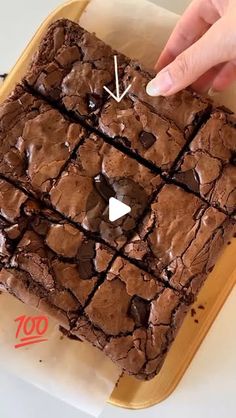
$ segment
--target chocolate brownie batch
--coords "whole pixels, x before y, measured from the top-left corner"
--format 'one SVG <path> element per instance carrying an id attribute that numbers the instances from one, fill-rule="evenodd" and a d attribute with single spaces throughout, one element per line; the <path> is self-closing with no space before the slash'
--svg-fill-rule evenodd
<path id="1" fill-rule="evenodd" d="M 100 349 L 122 368 L 124 372 L 144 380 L 150 379 L 157 374 L 188 310 L 225 244 L 235 232 L 236 196 L 236 120 L 228 109 L 214 108 L 210 101 L 186 90 L 168 98 L 147 96 L 145 88 L 152 75 L 136 63 L 118 53 L 73 22 L 62 20 L 53 23 L 42 41 L 25 77 L 0 108 L 0 287 L 24 302 L 56 318 L 62 327 L 72 334 L 91 343 Z M 109 222 L 109 200 L 112 196 L 131 207 L 131 212 L 114 222 Z M 120 88 L 122 92 L 131 84 L 127 95 L 118 103 L 105 92 L 104 86 L 115 92 L 114 55 L 118 57 Z"/>

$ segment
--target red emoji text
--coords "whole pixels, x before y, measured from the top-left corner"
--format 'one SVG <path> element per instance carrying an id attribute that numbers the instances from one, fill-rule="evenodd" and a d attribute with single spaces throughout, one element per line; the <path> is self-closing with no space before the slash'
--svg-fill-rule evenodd
<path id="1" fill-rule="evenodd" d="M 44 338 L 48 328 L 48 318 L 45 316 L 28 316 L 24 315 L 14 319 L 18 324 L 15 337 L 20 342 L 14 345 L 15 348 L 19 348 L 28 345 L 43 342 L 48 340 L 48 338 Z"/>

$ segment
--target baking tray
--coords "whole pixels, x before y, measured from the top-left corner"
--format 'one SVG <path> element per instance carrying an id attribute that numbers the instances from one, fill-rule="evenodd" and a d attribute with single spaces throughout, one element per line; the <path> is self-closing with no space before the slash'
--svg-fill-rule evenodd
<path id="1" fill-rule="evenodd" d="M 111 404 L 125 408 L 138 409 L 149 407 L 162 401 L 170 395 L 176 387 L 194 356 L 197 350 L 207 333 L 214 320 L 219 312 L 236 281 L 236 239 L 234 238 L 227 246 L 216 264 L 215 268 L 209 276 L 205 284 L 200 293 L 197 301 L 187 316 L 169 353 L 164 364 L 161 371 L 157 377 L 148 382 L 137 381 L 133 378 L 126 376 L 121 378 L 117 386 L 114 390 L 109 400 Z M 57 8 L 43 23 L 11 71 L 0 89 L 0 102 L 5 99 L 24 74 L 33 54 L 35 51 L 49 24 L 60 18 L 67 18 L 77 22 L 90 0 L 73 0 Z"/>

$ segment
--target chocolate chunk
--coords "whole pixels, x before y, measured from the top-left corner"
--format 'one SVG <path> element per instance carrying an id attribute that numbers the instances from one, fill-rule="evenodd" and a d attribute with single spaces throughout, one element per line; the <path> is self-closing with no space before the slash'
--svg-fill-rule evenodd
<path id="1" fill-rule="evenodd" d="M 142 131 L 139 137 L 141 142 L 145 149 L 148 149 L 155 143 L 156 139 L 154 135 L 148 132 Z"/>
<path id="2" fill-rule="evenodd" d="M 108 202 L 110 198 L 115 196 L 115 193 L 105 176 L 101 173 L 94 178 L 94 180 L 95 188 L 103 199 L 107 202 Z"/>
<path id="3" fill-rule="evenodd" d="M 190 170 L 176 173 L 174 177 L 174 179 L 184 184 L 192 191 L 196 193 L 199 193 L 200 187 L 200 183 L 197 177 L 197 175 L 194 169 L 192 169 Z"/>
<path id="4" fill-rule="evenodd" d="M 147 301 L 135 295 L 132 299 L 130 306 L 129 313 L 132 318 L 134 321 L 137 327 L 143 326 L 147 326 L 149 317 L 150 309 L 150 303 Z"/>
<path id="5" fill-rule="evenodd" d="M 236 152 L 233 152 L 230 159 L 230 164 L 234 165 L 235 167 L 236 165 Z"/>
<path id="6" fill-rule="evenodd" d="M 102 104 L 102 98 L 97 94 L 93 93 L 89 93 L 88 95 L 87 93 L 88 110 L 92 112 L 93 112 L 99 108 Z"/>
<path id="7" fill-rule="evenodd" d="M 93 260 L 95 256 L 95 242 L 91 240 L 90 241 L 84 242 L 80 248 L 79 253 L 79 258 L 78 269 L 81 279 L 86 280 L 90 279 L 95 273 L 94 271 L 94 267 Z"/>
<path id="8" fill-rule="evenodd" d="M 79 253 L 79 259 L 82 260 L 93 259 L 95 256 L 95 241 L 91 240 L 88 241 L 83 243 L 80 248 Z"/>
<path id="9" fill-rule="evenodd" d="M 82 280 L 90 280 L 94 273 L 94 269 L 93 264 L 91 260 L 79 260 L 78 267 L 78 271 L 80 276 Z"/>

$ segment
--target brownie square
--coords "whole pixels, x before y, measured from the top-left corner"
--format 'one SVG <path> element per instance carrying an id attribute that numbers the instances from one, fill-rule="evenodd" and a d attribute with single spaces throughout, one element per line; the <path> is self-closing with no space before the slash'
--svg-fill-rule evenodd
<path id="1" fill-rule="evenodd" d="M 37 203 L 28 198 L 28 196 L 8 182 L 0 178 L 0 262 L 4 265 L 8 263 L 14 251 L 14 249 L 21 237 L 28 223 L 30 217 L 33 213 L 38 211 L 39 207 Z"/>
<path id="2" fill-rule="evenodd" d="M 127 373 L 141 379 L 147 380 L 155 376 L 158 372 L 182 322 L 188 307 L 183 297 L 177 291 L 167 288 L 150 274 L 133 265 L 128 261 L 118 257 L 110 268 L 105 281 L 101 285 L 85 308 L 84 315 L 79 318 L 72 331 L 78 337 L 88 341 L 102 350 Z"/>
<path id="3" fill-rule="evenodd" d="M 123 246 L 138 223 L 140 218 L 151 200 L 155 195 L 163 183 L 159 175 L 157 175 L 117 149 L 106 143 L 99 137 L 93 133 L 79 148 L 75 159 L 69 165 L 52 188 L 49 194 L 49 198 L 52 205 L 59 212 L 85 229 L 94 233 L 114 247 L 119 248 Z M 114 222 L 109 222 L 109 200 L 112 196 L 131 207 L 131 212 Z"/>
<path id="4" fill-rule="evenodd" d="M 113 252 L 104 246 L 88 238 L 77 229 L 49 211 L 45 211 L 33 218 L 17 246 L 8 268 L 4 269 L 0 272 L 0 286 L 22 301 L 37 308 L 43 312 L 51 315 L 66 327 L 71 326 L 80 313 L 83 307 L 105 273 L 113 256 Z"/>
<path id="5" fill-rule="evenodd" d="M 129 94 L 119 103 L 112 99 L 108 100 L 102 109 L 99 119 L 99 128 L 115 142 L 120 144 L 127 150 L 132 152 L 139 157 L 154 165 L 157 170 L 164 171 L 169 171 L 175 162 L 178 156 L 185 145 L 186 141 L 185 137 L 181 130 L 170 120 L 157 114 L 155 111 L 135 97 L 131 98 Z"/>
<path id="6" fill-rule="evenodd" d="M 118 56 L 119 73 L 122 77 L 124 66 L 129 60 L 122 55 L 118 53 L 99 39 L 93 34 L 88 32 L 76 23 L 62 18 L 50 26 L 35 55 L 25 79 L 28 84 L 47 98 L 57 102 L 64 106 L 69 111 L 73 111 L 80 117 L 88 120 L 94 116 L 99 110 L 103 102 L 107 96 L 104 86 L 107 86 L 111 91 L 115 88 L 114 67 L 114 55 Z"/>
<path id="7" fill-rule="evenodd" d="M 130 85 L 131 85 L 129 92 L 131 98 L 137 98 L 142 102 L 147 105 L 160 116 L 165 117 L 173 121 L 185 136 L 187 138 L 191 137 L 201 123 L 209 114 L 212 107 L 212 104 L 210 100 L 198 95 L 194 92 L 188 89 L 183 90 L 178 93 L 168 97 L 161 96 L 153 97 L 149 96 L 146 92 L 146 87 L 148 83 L 155 75 L 155 73 L 146 70 L 138 63 L 130 61 L 130 63 L 126 68 L 122 84 L 122 88 L 125 89 Z"/>
<path id="8" fill-rule="evenodd" d="M 236 212 L 236 120 L 234 116 L 225 113 L 221 111 L 216 111 L 201 129 L 191 143 L 182 158 L 178 163 L 175 171 L 174 178 L 186 186 L 192 191 L 198 194 L 212 205 L 221 209 L 230 215 Z"/>
<path id="9" fill-rule="evenodd" d="M 125 247 L 125 254 L 139 261 L 141 266 L 151 272 L 160 279 L 167 283 L 174 288 L 191 296 L 195 297 L 207 275 L 212 269 L 221 250 L 235 230 L 235 223 L 228 218 L 225 214 L 212 207 L 209 206 L 196 196 L 172 184 L 168 184 L 163 187 L 157 196 L 145 218 L 139 227 L 139 231 Z"/>
<path id="10" fill-rule="evenodd" d="M 85 134 L 84 130 L 79 124 L 75 124 L 46 102 L 26 92 L 22 86 L 18 85 L 11 95 L 0 107 L 0 174 L 14 181 L 22 187 L 40 197 L 49 190 L 54 180 L 60 173 L 75 148 L 83 138 Z"/>

